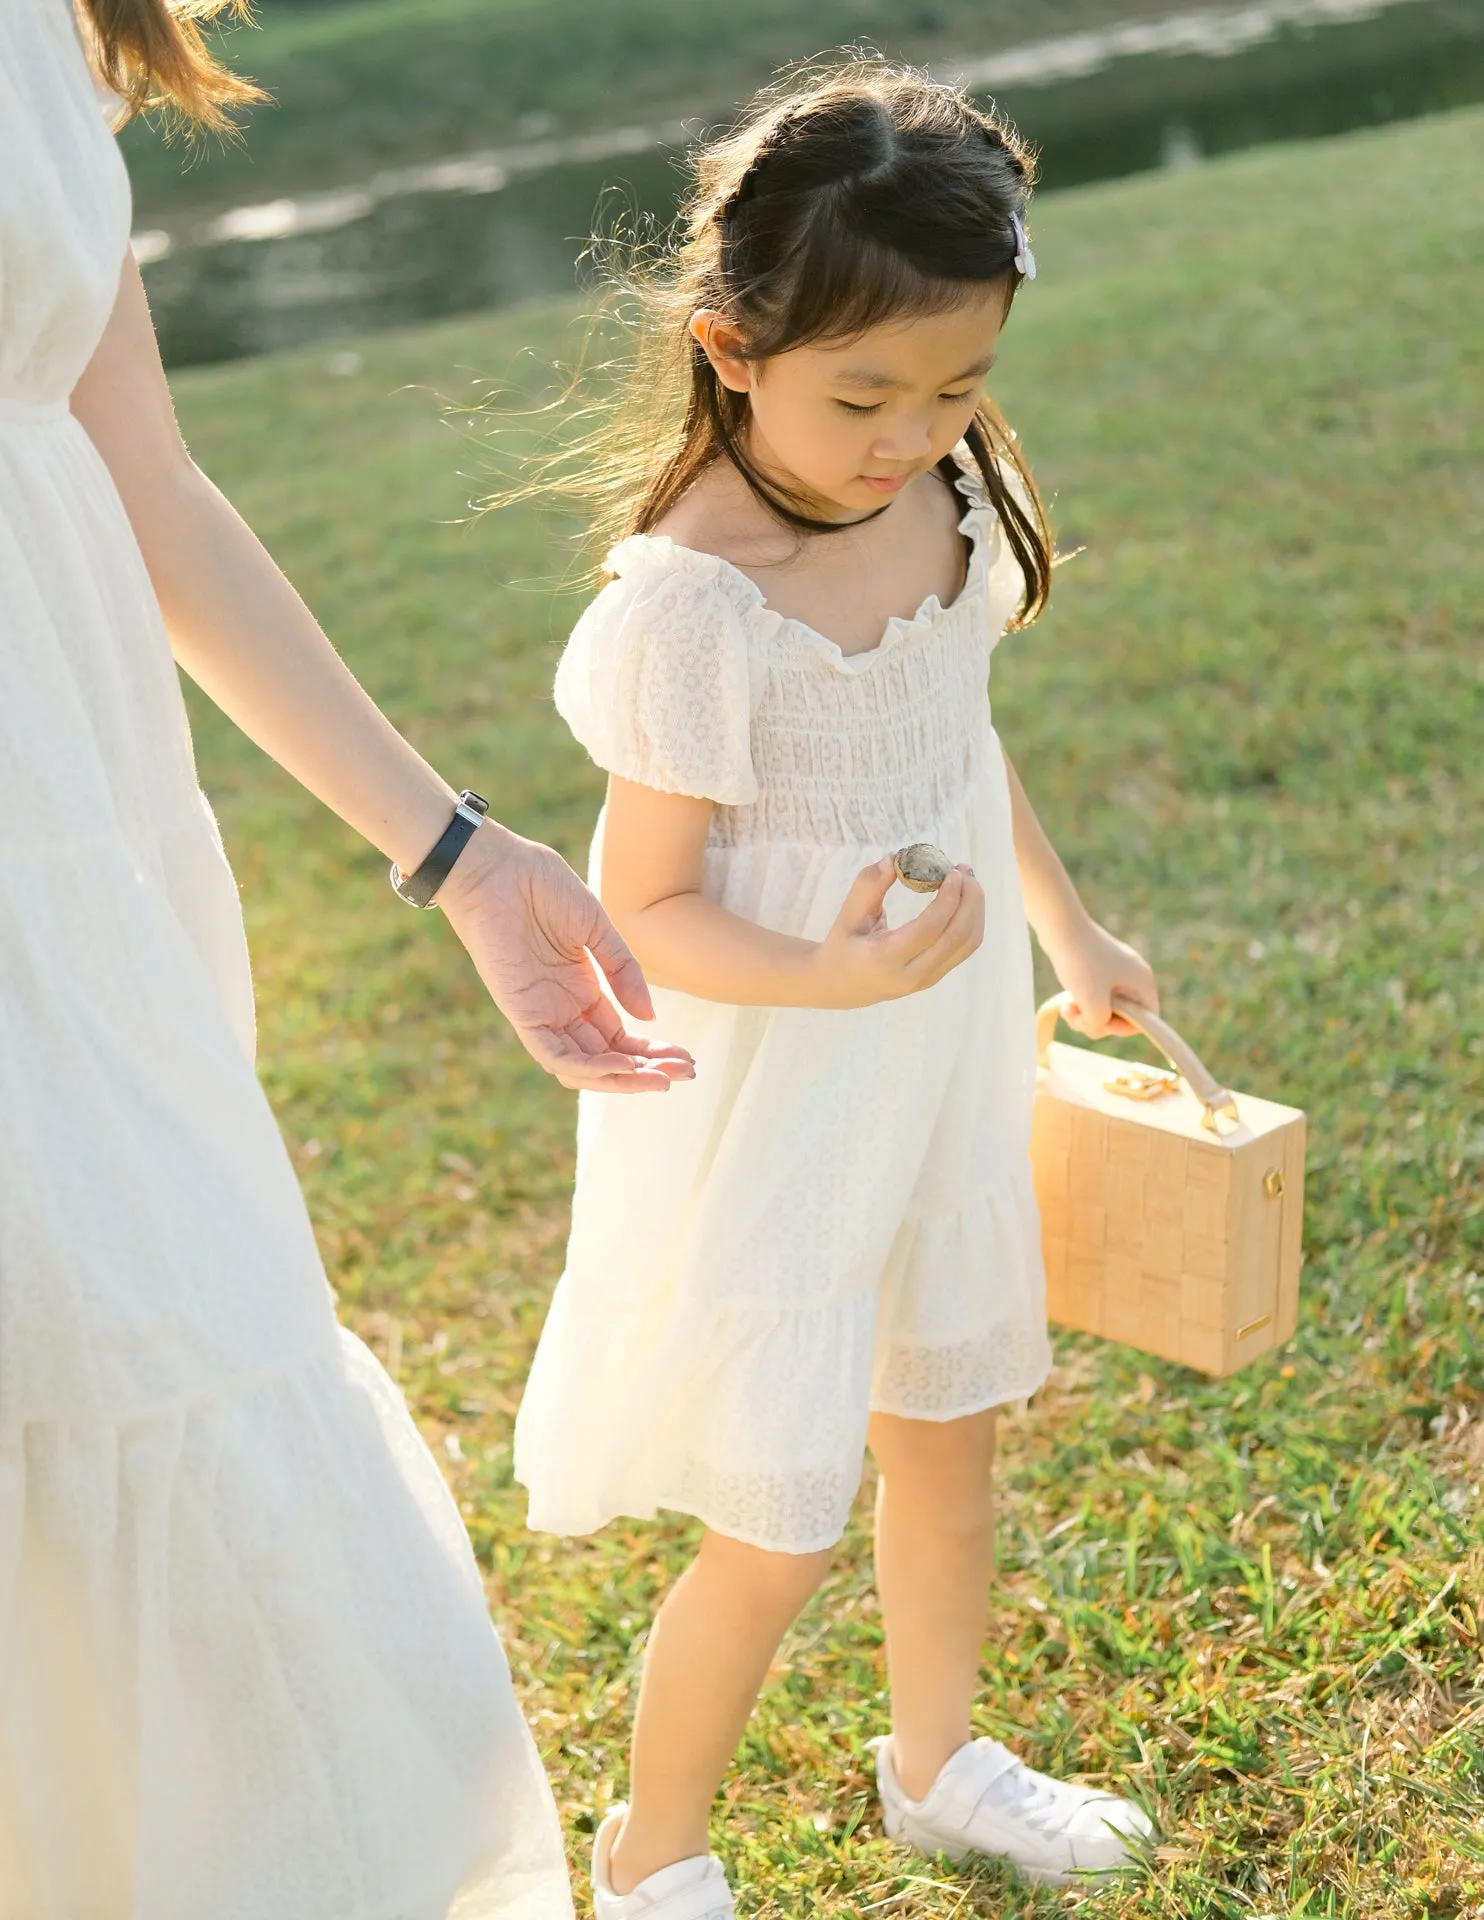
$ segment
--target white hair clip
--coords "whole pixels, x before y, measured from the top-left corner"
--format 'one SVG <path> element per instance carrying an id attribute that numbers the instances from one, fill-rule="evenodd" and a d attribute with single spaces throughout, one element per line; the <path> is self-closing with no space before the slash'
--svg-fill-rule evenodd
<path id="1" fill-rule="evenodd" d="M 1023 220 L 1019 213 L 1012 213 L 1011 217 L 1016 245 L 1014 260 L 1015 269 L 1025 278 L 1032 280 L 1036 277 L 1036 265 L 1034 255 L 1028 241 Z"/>

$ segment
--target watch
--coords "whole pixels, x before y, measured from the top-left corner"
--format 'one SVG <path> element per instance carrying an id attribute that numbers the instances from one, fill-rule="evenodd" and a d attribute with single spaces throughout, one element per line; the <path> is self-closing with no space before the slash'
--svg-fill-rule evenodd
<path id="1" fill-rule="evenodd" d="M 448 826 L 418 868 L 406 876 L 394 862 L 390 869 L 390 883 L 400 897 L 415 907 L 426 908 L 433 904 L 438 891 L 488 810 L 488 800 L 470 790 L 463 790 Z"/>

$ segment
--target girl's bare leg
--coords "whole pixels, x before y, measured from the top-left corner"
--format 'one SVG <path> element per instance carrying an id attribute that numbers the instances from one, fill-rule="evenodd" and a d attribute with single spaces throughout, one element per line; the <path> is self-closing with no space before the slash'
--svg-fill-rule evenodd
<path id="1" fill-rule="evenodd" d="M 707 1531 L 697 1557 L 665 1599 L 653 1626 L 639 1696 L 632 1749 L 630 1811 L 611 1853 L 610 1872 L 614 1890 L 624 1894 L 660 1868 L 708 1851 L 709 1811 L 783 1635 L 821 1580 L 831 1557 L 828 1552 L 798 1555 L 766 1552 Z"/>
<path id="2" fill-rule="evenodd" d="M 994 1564 L 993 1466 L 996 1416 L 993 1410 L 941 1424 L 874 1414 L 869 1442 L 880 1472 L 876 1517 L 876 1580 L 884 1614 L 893 1721 L 893 1750 L 898 1779 L 911 1799 L 924 1798 L 947 1759 L 971 1738 L 970 1713 L 977 1690 L 987 1602 Z"/>

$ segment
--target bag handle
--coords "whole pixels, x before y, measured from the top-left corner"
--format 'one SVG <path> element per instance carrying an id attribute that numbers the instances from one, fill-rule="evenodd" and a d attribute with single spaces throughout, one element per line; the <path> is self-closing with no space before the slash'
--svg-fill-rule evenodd
<path id="1" fill-rule="evenodd" d="M 1117 993 L 1112 998 L 1112 1008 L 1142 1034 L 1163 1054 L 1204 1109 L 1202 1125 L 1216 1132 L 1218 1116 L 1239 1120 L 1236 1097 L 1216 1080 L 1187 1042 L 1155 1013 Z M 1036 1041 L 1038 1061 L 1043 1068 L 1049 1064 L 1049 1049 L 1059 1019 L 1073 1002 L 1070 993 L 1061 993 L 1047 1000 L 1036 1013 Z"/>

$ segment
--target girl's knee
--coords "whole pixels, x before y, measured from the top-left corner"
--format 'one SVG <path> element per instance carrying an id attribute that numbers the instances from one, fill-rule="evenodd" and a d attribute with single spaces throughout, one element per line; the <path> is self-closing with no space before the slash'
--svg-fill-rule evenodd
<path id="1" fill-rule="evenodd" d="M 872 1446 L 882 1478 L 884 1498 L 909 1510 L 917 1524 L 959 1535 L 972 1535 L 994 1526 L 994 1418 L 993 1413 L 942 1423 L 880 1418 L 873 1422 Z"/>
<path id="2" fill-rule="evenodd" d="M 747 1594 L 758 1606 L 778 1611 L 797 1612 L 816 1592 L 832 1562 L 832 1550 L 798 1554 L 771 1551 L 751 1546 L 723 1535 L 707 1532 L 701 1554 L 718 1568 L 735 1588 Z"/>
<path id="3" fill-rule="evenodd" d="M 989 1485 L 994 1464 L 997 1418 L 994 1410 L 949 1421 L 939 1422 L 873 1415 L 870 1428 L 870 1448 L 881 1472 L 892 1479 L 919 1485 L 928 1496 L 938 1488 Z"/>

